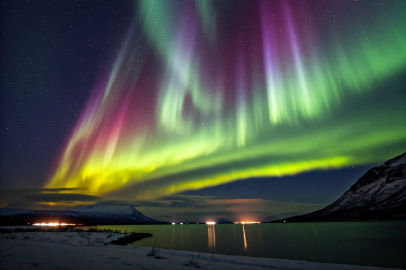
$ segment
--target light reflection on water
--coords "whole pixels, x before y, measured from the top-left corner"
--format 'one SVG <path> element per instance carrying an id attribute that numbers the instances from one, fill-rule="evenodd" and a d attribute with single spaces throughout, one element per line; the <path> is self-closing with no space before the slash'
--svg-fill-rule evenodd
<path id="1" fill-rule="evenodd" d="M 215 229 L 215 225 L 207 225 L 208 227 L 208 247 L 211 248 L 215 248 L 216 246 L 216 242 Z"/>
<path id="2" fill-rule="evenodd" d="M 406 222 L 333 222 L 329 223 L 303 223 L 257 224 L 223 224 L 209 225 L 203 224 L 195 225 L 132 225 L 98 226 L 99 229 L 108 229 L 132 232 L 139 232 L 152 233 L 153 237 L 143 239 L 130 245 L 152 247 L 155 243 L 157 248 L 236 255 L 301 260 L 330 263 L 369 265 L 370 266 L 401 268 L 406 269 Z"/>
<path id="3" fill-rule="evenodd" d="M 245 231 L 244 224 L 242 224 L 243 231 L 244 245 L 245 251 L 247 251 L 247 243 Z"/>

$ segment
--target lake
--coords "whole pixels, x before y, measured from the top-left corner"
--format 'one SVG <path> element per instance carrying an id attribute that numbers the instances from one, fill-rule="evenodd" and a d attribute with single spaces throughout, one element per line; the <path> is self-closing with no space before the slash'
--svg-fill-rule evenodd
<path id="1" fill-rule="evenodd" d="M 326 223 L 281 223 L 243 224 L 218 224 L 214 225 L 198 224 L 170 225 L 120 225 L 98 226 L 99 229 L 108 229 L 132 232 L 140 232 L 153 233 L 153 237 L 142 240 L 129 245 L 152 247 L 155 243 L 157 248 L 246 256 L 277 258 L 312 261 L 317 262 L 362 265 L 398 268 L 406 268 L 406 222 L 330 222 Z"/>

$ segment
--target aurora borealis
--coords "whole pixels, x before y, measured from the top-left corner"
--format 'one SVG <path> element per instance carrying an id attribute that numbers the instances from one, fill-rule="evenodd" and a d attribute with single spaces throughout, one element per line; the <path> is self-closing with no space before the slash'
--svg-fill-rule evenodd
<path id="1" fill-rule="evenodd" d="M 125 8 L 105 9 L 106 18 L 99 19 L 83 12 L 83 17 L 90 23 L 106 21 L 88 31 L 93 43 L 82 51 L 81 73 L 89 65 L 101 67 L 84 82 L 80 75 L 61 71 L 64 82 L 80 88 L 82 82 L 90 89 L 80 89 L 81 95 L 60 94 L 67 107 L 83 106 L 66 135 L 47 140 L 59 143 L 59 150 L 41 151 L 53 161 L 47 164 L 49 173 L 40 182 L 43 189 L 77 188 L 92 196 L 121 197 L 132 200 L 155 200 L 187 191 L 222 185 L 238 180 L 280 177 L 322 170 L 329 171 L 379 163 L 404 152 L 406 145 L 405 71 L 406 67 L 406 2 L 396 0 L 381 3 L 377 1 L 225 1 L 186 0 L 176 1 L 140 0 L 131 2 L 123 1 L 125 7 L 131 7 L 130 18 L 125 17 Z M 56 25 L 67 29 L 85 27 L 73 20 L 58 21 Z M 52 113 L 54 123 L 68 118 L 60 114 L 56 104 Z M 86 58 L 92 48 L 105 53 L 103 58 Z M 50 77 L 43 76 L 44 86 L 56 73 L 51 66 L 46 72 Z M 71 40 L 69 49 L 86 45 L 80 40 Z M 58 63 L 60 70 L 65 63 L 56 57 L 49 62 Z M 73 14 L 77 4 L 64 2 L 64 8 L 69 5 Z M 88 11 L 103 9 L 95 4 Z M 115 24 L 111 16 L 124 21 Z M 103 43 L 103 39 L 115 42 Z"/>
<path id="2" fill-rule="evenodd" d="M 387 148 L 396 141 L 405 146 L 406 131 L 405 118 L 379 117 L 381 107 L 375 108 L 364 102 L 365 95 L 379 95 L 376 85 L 404 71 L 406 64 L 406 38 L 402 30 L 406 22 L 402 7 L 388 19 L 386 14 L 371 4 L 367 12 L 375 12 L 376 28 L 360 25 L 344 11 L 340 11 L 327 36 L 317 15 L 321 6 L 289 1 L 260 1 L 254 4 L 223 4 L 229 10 L 223 13 L 214 1 L 139 1 L 134 23 L 123 43 L 109 75 L 100 79 L 63 153 L 55 174 L 47 185 L 48 188 L 88 188 L 93 194 L 104 194 L 129 185 L 135 186 L 132 195 L 134 199 L 150 199 L 191 189 L 197 189 L 252 177 L 282 176 L 311 170 L 337 168 L 380 161 L 399 150 Z M 406 115 L 404 106 L 389 108 L 388 114 Z M 378 153 L 385 151 L 385 155 L 367 156 L 367 152 Z"/>

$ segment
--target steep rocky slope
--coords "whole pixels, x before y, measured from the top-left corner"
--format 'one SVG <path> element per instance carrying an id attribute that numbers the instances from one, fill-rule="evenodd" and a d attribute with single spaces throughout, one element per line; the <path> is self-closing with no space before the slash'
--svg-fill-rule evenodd
<path id="1" fill-rule="evenodd" d="M 369 170 L 346 192 L 336 201 L 323 209 L 308 214 L 275 221 L 273 222 L 295 222 L 318 221 L 334 221 L 357 220 L 406 220 L 406 153 L 387 161 L 382 165 Z"/>

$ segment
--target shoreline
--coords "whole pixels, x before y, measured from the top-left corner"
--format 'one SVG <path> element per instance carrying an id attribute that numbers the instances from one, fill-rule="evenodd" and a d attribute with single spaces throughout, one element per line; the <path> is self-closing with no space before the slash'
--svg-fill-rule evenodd
<path id="1" fill-rule="evenodd" d="M 6 233 L 0 234 L 0 269 L 116 269 L 179 269 L 198 268 L 218 270 L 223 269 L 268 269 L 301 270 L 319 269 L 334 270 L 372 270 L 395 269 L 366 266 L 334 264 L 282 259 L 227 255 L 175 250 L 156 248 L 154 255 L 151 247 L 123 246 L 110 244 L 110 242 L 131 234 L 117 234 L 101 232 L 15 232 L 9 234 L 6 239 Z"/>

